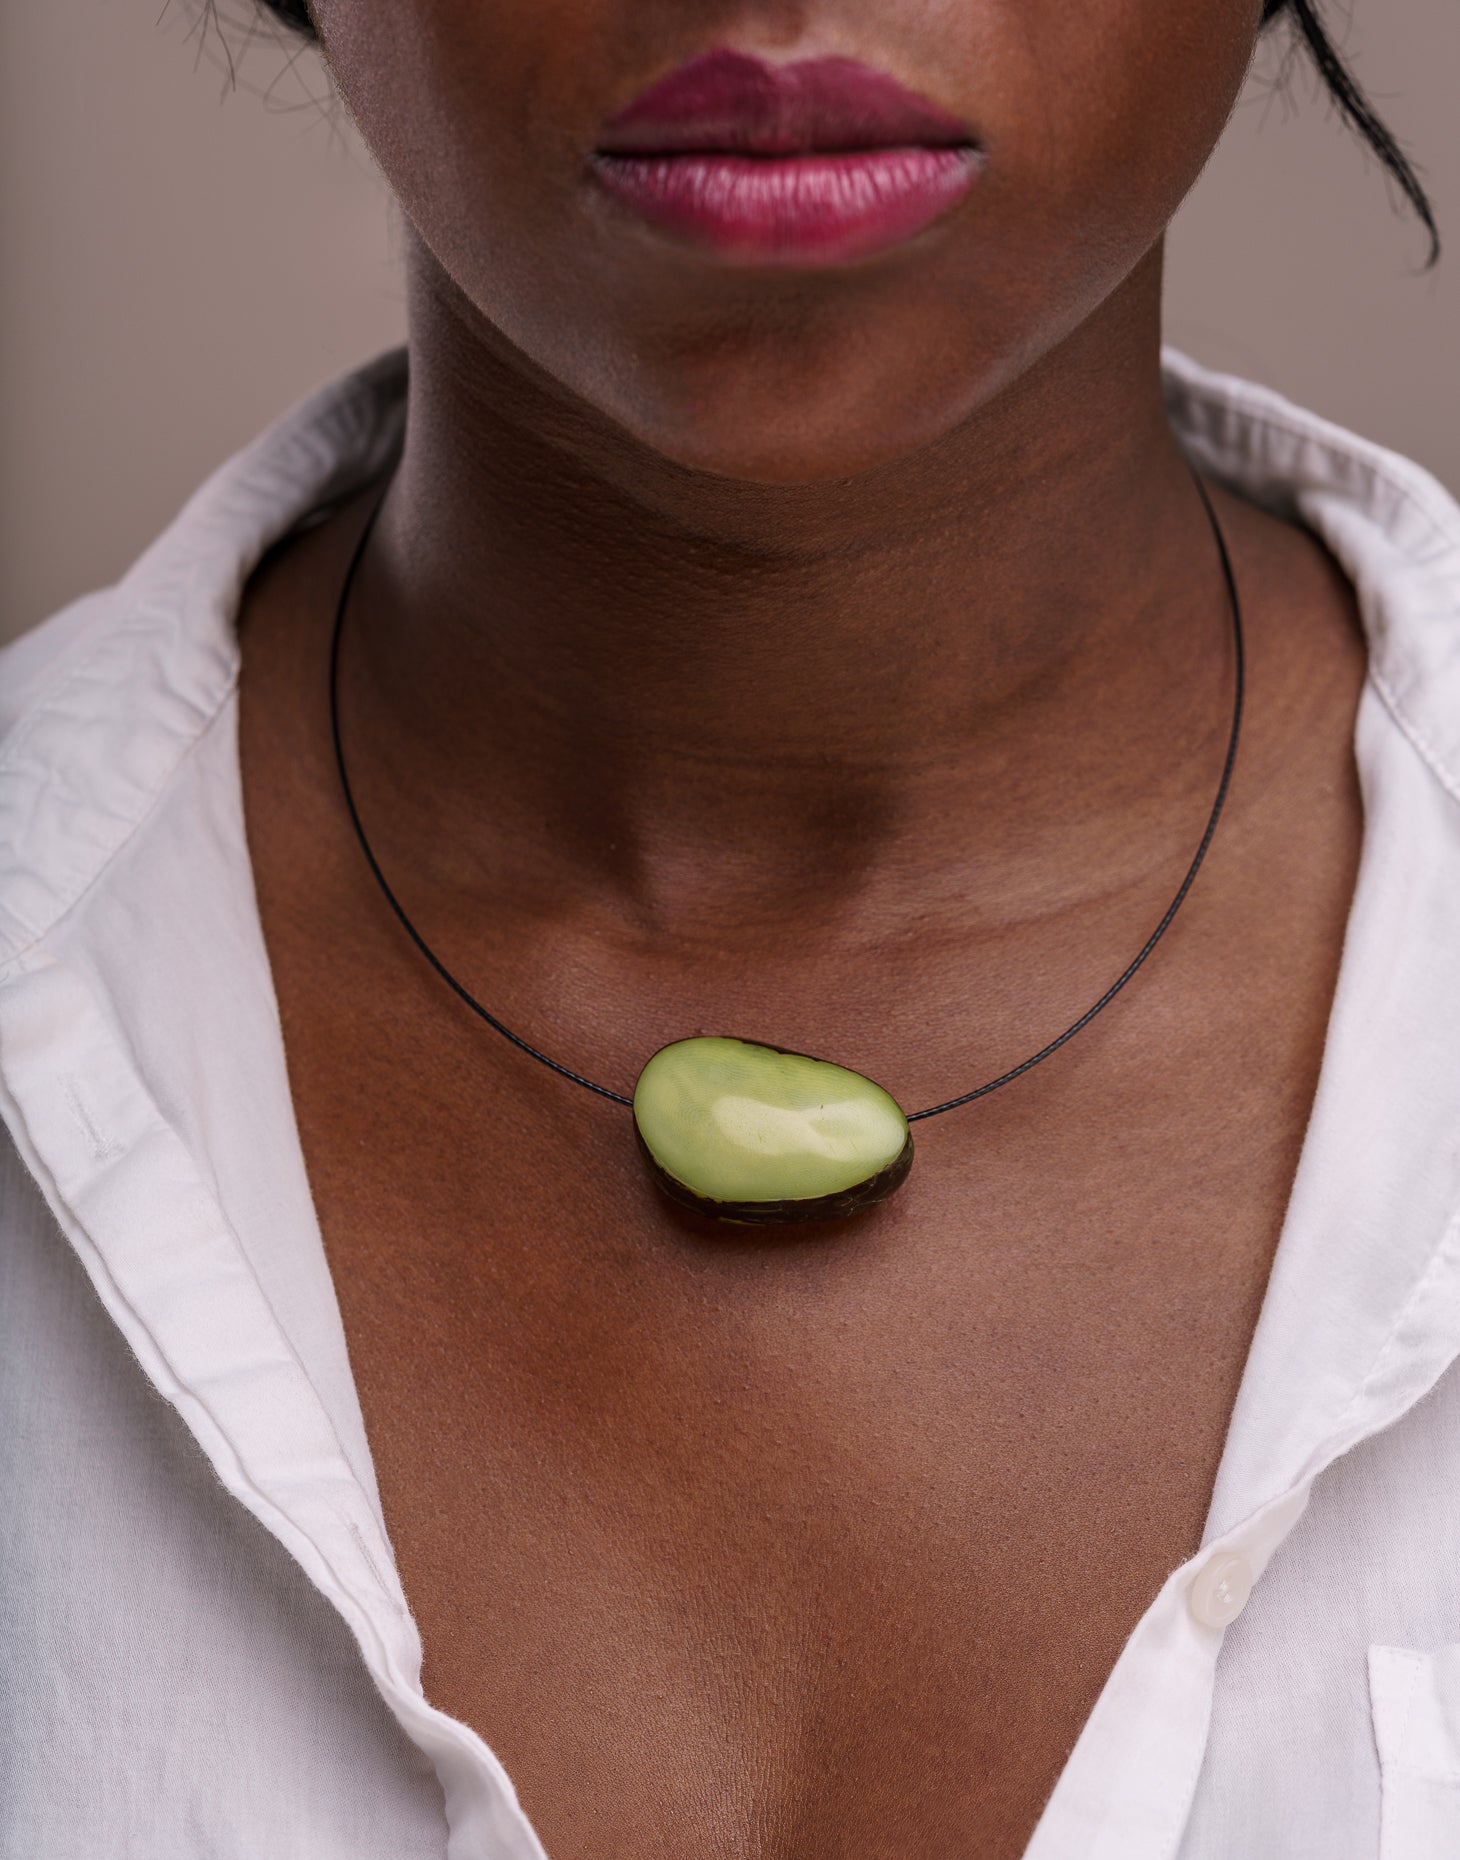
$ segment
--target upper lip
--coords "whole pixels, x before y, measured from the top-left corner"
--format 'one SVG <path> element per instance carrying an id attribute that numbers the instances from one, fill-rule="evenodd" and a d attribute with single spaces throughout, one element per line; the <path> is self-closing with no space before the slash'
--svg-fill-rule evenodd
<path id="1" fill-rule="evenodd" d="M 975 141 L 971 127 L 928 99 L 909 90 L 890 75 L 851 58 L 835 56 L 775 64 L 724 47 L 696 56 L 650 87 L 607 121 L 597 143 L 598 152 L 625 155 L 710 150 L 772 155 L 909 146 L 960 146 Z"/>

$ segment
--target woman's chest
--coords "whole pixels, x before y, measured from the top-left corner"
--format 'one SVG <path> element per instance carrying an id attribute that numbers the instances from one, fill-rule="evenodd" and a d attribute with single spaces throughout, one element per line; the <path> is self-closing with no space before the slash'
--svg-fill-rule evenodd
<path id="1" fill-rule="evenodd" d="M 256 831 L 255 859 L 303 1146 L 402 1584 L 423 1633 L 427 1697 L 474 1727 L 500 1756 L 553 1860 L 841 1860 L 841 1856 L 1019 1856 L 1122 1645 L 1169 1573 L 1196 1551 L 1312 1101 L 1349 893 L 1352 815 L 1336 801 L 1324 832 L 1238 858 L 1110 1013 L 1005 1091 L 919 1125 L 910 1182 L 888 1203 L 844 1225 L 767 1232 L 715 1226 L 669 1208 L 643 1174 L 626 1109 L 590 1096 L 510 1050 L 412 961 L 353 864 L 323 873 Z M 1115 973 L 1126 932 L 1096 952 L 1019 951 L 1032 1005 L 1001 1001 L 970 963 L 903 964 L 879 1003 L 800 954 L 784 989 L 765 981 L 783 951 L 728 982 L 723 1025 L 759 1035 L 749 1005 L 777 1000 L 793 1046 L 837 1025 L 879 1078 L 930 1055 L 926 1001 L 937 1001 L 937 1054 L 1024 1056 L 1028 1025 L 1061 1025 L 1065 967 Z M 636 1027 L 698 1032 L 707 983 L 666 998 L 666 966 L 578 966 L 483 928 L 457 939 L 523 1027 L 572 1030 L 589 1048 L 556 1047 L 593 1075 L 617 1080 Z"/>
<path id="2" fill-rule="evenodd" d="M 553 1860 L 672 1856 L 1018 1855 L 1125 1638 L 1171 1570 L 1195 1552 L 1301 1129 L 1236 1132 L 1191 1082 L 1132 1126 L 1117 1096 L 1103 1138 L 1052 1115 L 1066 1091 L 1033 1082 L 1023 1103 L 923 1126 L 915 1176 L 894 1202 L 853 1224 L 767 1235 L 680 1218 L 648 1188 L 616 1108 L 569 1100 L 555 1128 L 527 1105 L 506 1142 L 500 1117 L 382 1087 L 356 1073 L 348 1106 L 295 1040 L 301 1127 L 392 1541 L 424 1642 L 427 1697 L 475 1727 L 503 1760 Z"/>

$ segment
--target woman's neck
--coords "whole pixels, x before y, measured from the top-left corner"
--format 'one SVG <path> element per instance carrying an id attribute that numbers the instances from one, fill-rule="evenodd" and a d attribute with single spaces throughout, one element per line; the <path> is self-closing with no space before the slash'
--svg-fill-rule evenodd
<path id="1" fill-rule="evenodd" d="M 1213 784 L 1230 712 L 1226 594 L 1205 514 L 1165 420 L 1159 385 L 1159 252 L 1051 353 L 941 436 L 898 458 L 863 460 L 811 482 L 750 482 L 671 462 L 564 391 L 474 315 L 418 252 L 411 291 L 412 366 L 407 444 L 352 600 L 343 702 L 397 804 L 419 858 L 466 883 L 484 862 L 565 894 L 587 886 L 637 920 L 685 931 L 795 911 L 886 926 L 900 907 L 1007 915 L 1057 905 L 1061 886 L 1102 888 L 1169 856 Z"/>

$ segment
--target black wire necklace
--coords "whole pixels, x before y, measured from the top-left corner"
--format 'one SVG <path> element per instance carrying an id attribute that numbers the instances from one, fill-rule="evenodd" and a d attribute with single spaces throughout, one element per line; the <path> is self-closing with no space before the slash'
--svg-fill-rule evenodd
<path id="1" fill-rule="evenodd" d="M 1197 850 L 1170 905 L 1135 958 L 1083 1015 L 1030 1057 L 985 1084 L 922 1110 L 905 1114 L 890 1093 L 858 1072 L 797 1052 L 732 1036 L 684 1038 L 659 1049 L 644 1063 L 631 1096 L 596 1083 L 544 1054 L 487 1010 L 439 960 L 398 901 L 369 844 L 349 783 L 342 746 L 337 699 L 339 645 L 350 591 L 385 495 L 378 500 L 356 543 L 341 587 L 330 644 L 329 695 L 333 745 L 346 807 L 370 870 L 390 907 L 422 955 L 463 1002 L 516 1048 L 570 1082 L 633 1111 L 638 1145 L 658 1185 L 672 1200 L 724 1221 L 767 1224 L 842 1217 L 876 1204 L 903 1184 L 914 1160 L 910 1124 L 966 1105 L 1010 1083 L 1058 1050 L 1108 1005 L 1145 962 L 1181 907 L 1211 844 L 1230 784 L 1237 752 L 1244 695 L 1244 652 L 1240 601 L 1225 538 L 1205 488 L 1192 472 L 1219 552 L 1230 605 L 1235 649 L 1235 693 L 1229 741 L 1216 796 Z"/>

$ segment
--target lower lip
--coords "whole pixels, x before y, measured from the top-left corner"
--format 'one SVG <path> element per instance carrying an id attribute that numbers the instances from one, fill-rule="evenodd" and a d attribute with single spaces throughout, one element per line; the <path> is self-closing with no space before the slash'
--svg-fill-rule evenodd
<path id="1" fill-rule="evenodd" d="M 653 223 L 722 257 L 763 264 L 800 265 L 834 264 L 861 257 L 907 239 L 931 223 L 967 192 L 978 171 L 978 153 L 971 147 L 909 147 L 775 157 L 702 152 L 649 155 L 594 154 L 594 172 L 607 191 Z"/>

